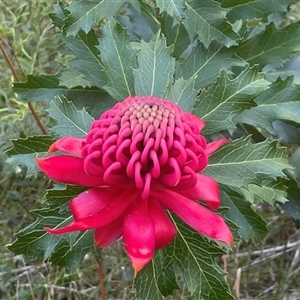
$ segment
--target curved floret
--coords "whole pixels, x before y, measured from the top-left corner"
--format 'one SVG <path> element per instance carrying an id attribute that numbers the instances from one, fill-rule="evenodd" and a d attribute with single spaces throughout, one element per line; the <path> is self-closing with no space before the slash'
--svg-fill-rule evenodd
<path id="1" fill-rule="evenodd" d="M 208 165 L 209 155 L 230 140 L 223 138 L 208 144 L 200 132 L 204 125 L 204 121 L 193 115 L 182 111 L 178 105 L 166 100 L 150 96 L 131 96 L 107 111 L 95 121 L 85 138 L 64 137 L 52 144 L 48 152 L 64 151 L 65 155 L 60 154 L 36 159 L 41 170 L 52 179 L 64 183 L 90 187 L 90 189 L 80 194 L 69 203 L 75 221 L 64 227 L 56 229 L 45 228 L 49 233 L 60 234 L 72 231 L 93 229 L 96 247 L 106 247 L 122 236 L 125 248 L 137 273 L 153 257 L 155 250 L 167 246 L 176 235 L 176 229 L 165 210 L 171 210 L 196 231 L 209 237 L 227 243 L 232 243 L 232 235 L 224 220 L 210 209 L 217 210 L 220 204 L 220 196 L 218 186 L 215 180 L 199 173 Z M 204 201 L 209 208 L 205 207 L 198 202 Z"/>

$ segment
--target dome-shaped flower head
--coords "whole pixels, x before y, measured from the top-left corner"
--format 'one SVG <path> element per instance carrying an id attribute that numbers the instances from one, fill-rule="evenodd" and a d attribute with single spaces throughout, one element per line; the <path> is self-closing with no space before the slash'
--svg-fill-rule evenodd
<path id="1" fill-rule="evenodd" d="M 223 138 L 208 144 L 200 132 L 204 125 L 204 121 L 189 113 L 183 112 L 179 106 L 170 101 L 150 96 L 131 96 L 107 111 L 93 123 L 90 130 L 85 138 L 63 137 L 50 146 L 49 152 L 61 151 L 59 154 L 37 159 L 38 165 L 43 172 L 54 180 L 65 183 L 91 187 L 70 201 L 69 206 L 75 221 L 63 227 L 54 229 L 44 228 L 52 234 L 61 234 L 74 231 L 94 230 L 94 239 L 97 247 L 106 247 L 122 236 L 126 251 L 132 262 L 136 273 L 150 261 L 156 250 L 168 245 L 176 235 L 176 229 L 167 212 L 172 211 L 197 232 L 213 239 L 227 243 L 232 243 L 232 234 L 223 219 L 214 212 L 220 206 L 220 196 L 218 186 L 215 180 L 199 173 L 207 167 L 209 155 L 229 140 Z M 203 206 L 201 202 L 205 203 L 207 207 Z"/>

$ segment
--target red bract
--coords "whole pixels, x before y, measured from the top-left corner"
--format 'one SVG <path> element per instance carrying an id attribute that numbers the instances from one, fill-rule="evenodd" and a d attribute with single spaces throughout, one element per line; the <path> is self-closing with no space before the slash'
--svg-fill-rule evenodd
<path id="1" fill-rule="evenodd" d="M 220 196 L 218 186 L 215 180 L 199 173 L 205 169 L 208 163 L 208 156 L 229 140 L 221 139 L 208 144 L 203 136 L 199 134 L 205 123 L 192 114 L 181 111 L 180 107 L 170 101 L 150 96 L 145 97 L 131 96 L 117 104 L 94 122 L 86 138 L 64 137 L 55 142 L 47 152 L 63 151 L 67 155 L 57 155 L 36 159 L 41 170 L 52 179 L 64 183 L 90 187 L 92 188 L 80 194 L 69 203 L 75 221 L 64 227 L 55 229 L 45 228 L 49 233 L 56 234 L 93 229 L 96 247 L 106 247 L 122 236 L 126 251 L 131 260 L 136 273 L 150 261 L 156 250 L 166 246 L 172 241 L 176 234 L 175 226 L 168 216 L 166 210 L 174 212 L 186 223 L 201 234 L 226 243 L 232 243 L 232 234 L 222 218 L 211 210 L 217 210 L 220 204 Z M 199 200 L 205 202 L 209 209 L 200 204 Z"/>

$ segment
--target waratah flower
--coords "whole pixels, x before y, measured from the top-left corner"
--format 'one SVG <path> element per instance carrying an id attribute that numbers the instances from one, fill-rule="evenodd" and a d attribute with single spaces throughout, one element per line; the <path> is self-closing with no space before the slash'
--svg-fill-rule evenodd
<path id="1" fill-rule="evenodd" d="M 229 140 L 223 138 L 208 144 L 200 132 L 205 122 L 193 115 L 182 111 L 179 106 L 170 101 L 150 96 L 131 96 L 117 104 L 96 120 L 85 138 L 63 137 L 50 146 L 48 153 L 60 151 L 60 154 L 37 159 L 38 165 L 43 172 L 55 181 L 82 186 L 91 187 L 70 201 L 69 206 L 74 218 L 73 222 L 61 228 L 44 229 L 53 234 L 61 234 L 74 231 L 94 230 L 94 239 L 97 247 L 106 247 L 122 236 L 126 251 L 131 260 L 136 273 L 152 259 L 155 251 L 168 245 L 176 235 L 176 227 L 168 216 L 168 211 L 174 212 L 187 224 L 199 233 L 216 240 L 227 243 L 232 243 L 232 234 L 223 219 L 211 210 L 217 210 L 221 202 L 218 186 L 215 180 L 199 173 L 205 169 L 208 163 L 208 156 Z M 205 202 L 207 208 L 198 202 Z"/>

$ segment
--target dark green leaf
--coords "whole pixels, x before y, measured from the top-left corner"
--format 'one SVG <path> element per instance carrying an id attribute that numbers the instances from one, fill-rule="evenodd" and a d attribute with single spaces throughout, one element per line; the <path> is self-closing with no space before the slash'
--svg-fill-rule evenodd
<path id="1" fill-rule="evenodd" d="M 258 241 L 266 235 L 267 231 L 266 224 L 258 214 L 251 209 L 251 204 L 244 200 L 242 195 L 238 193 L 231 190 L 222 191 L 222 205 L 230 207 L 230 209 L 225 212 L 225 216 L 237 225 L 239 226 L 238 232 L 244 240 L 252 239 Z"/>
<path id="2" fill-rule="evenodd" d="M 79 267 L 80 267 L 82 260 L 86 254 L 94 249 L 93 231 L 89 230 L 79 234 L 75 241 L 73 242 L 71 248 L 68 242 L 60 243 L 52 254 L 49 260 L 55 265 L 58 265 L 62 267 L 65 267 L 67 272 L 70 272 Z"/>
<path id="3" fill-rule="evenodd" d="M 14 90 L 18 95 L 18 99 L 21 101 L 49 102 L 53 100 L 57 96 L 64 96 L 69 99 L 76 99 L 76 102 L 85 102 L 86 105 L 91 104 L 91 102 L 95 105 L 97 99 L 101 99 L 105 93 L 104 91 L 99 89 L 95 87 L 89 88 L 84 88 L 80 86 L 77 86 L 70 89 L 65 86 L 60 85 L 58 75 L 28 75 L 26 82 L 17 83 L 16 81 L 14 84 Z"/>
<path id="4" fill-rule="evenodd" d="M 219 183 L 230 186 L 240 188 L 247 188 L 249 184 L 260 184 L 262 175 L 266 179 L 272 179 L 276 180 L 277 177 L 285 177 L 282 170 L 289 167 L 284 149 L 285 148 L 276 148 L 276 142 L 270 143 L 266 141 L 260 143 L 252 144 L 250 142 L 250 138 L 233 141 L 225 145 L 219 150 L 210 156 L 210 161 L 208 167 L 205 171 L 206 175 L 215 178 Z"/>
<path id="5" fill-rule="evenodd" d="M 91 83 L 91 86 L 95 86 L 102 89 L 106 85 L 107 81 L 107 76 L 101 61 L 99 57 L 100 52 L 98 48 L 97 49 L 98 41 L 96 35 L 94 31 L 92 31 L 87 34 L 81 31 L 74 37 L 66 37 L 62 35 L 60 37 L 64 45 L 64 53 L 68 55 L 72 55 L 74 57 L 67 62 L 71 66 L 76 70 L 85 75 L 85 79 Z"/>
<path id="6" fill-rule="evenodd" d="M 244 123 L 259 127 L 270 132 L 270 133 L 275 134 L 272 124 L 274 120 L 287 120 L 296 122 L 300 122 L 300 89 L 292 83 L 292 77 L 287 80 L 283 81 L 279 79 L 276 83 L 272 84 L 269 89 L 265 91 L 255 98 L 255 102 L 259 105 L 248 110 L 244 111 L 234 119 L 234 122 Z"/>
<path id="7" fill-rule="evenodd" d="M 94 119 L 88 114 L 84 108 L 80 111 L 77 110 L 73 104 L 66 99 L 57 97 L 58 98 L 51 102 L 50 103 L 50 108 L 47 109 L 50 115 L 57 123 L 51 130 L 51 131 L 60 136 L 68 136 L 83 137 L 87 134 Z"/>
<path id="8" fill-rule="evenodd" d="M 100 49 L 102 62 L 109 79 L 108 83 L 104 87 L 114 99 L 121 101 L 128 96 L 134 94 L 134 85 L 133 68 L 137 68 L 137 51 L 132 49 L 130 43 L 127 33 L 120 26 L 116 24 L 114 20 L 110 18 L 110 21 L 103 26 L 102 38 L 98 47 Z"/>
<path id="9" fill-rule="evenodd" d="M 252 0 L 235 1 L 233 0 L 230 1 L 226 0 L 215 0 L 221 3 L 222 7 L 226 8 L 230 8 L 230 10 L 226 17 L 227 17 L 230 22 L 234 22 L 241 19 L 243 20 L 260 19 L 265 22 L 267 21 L 267 17 L 271 14 L 275 12 L 286 12 L 289 5 L 298 2 L 295 0 Z"/>
<path id="10" fill-rule="evenodd" d="M 300 50 L 300 29 L 299 22 L 297 22 L 292 24 L 281 29 L 276 28 L 273 23 L 269 24 L 263 32 L 247 40 L 241 42 L 239 46 L 236 51 L 236 54 L 251 64 L 260 64 L 261 68 L 268 64 L 288 58 L 294 53 Z"/>
<path id="11" fill-rule="evenodd" d="M 223 250 L 213 242 L 202 236 L 180 221 L 179 219 L 172 216 L 173 221 L 176 225 L 177 231 L 177 235 L 174 241 L 166 250 L 169 256 L 173 257 L 175 265 L 178 265 L 182 272 L 186 282 L 189 292 L 197 299 L 224 300 L 233 300 L 234 298 L 230 291 L 228 284 L 224 278 L 225 273 L 216 263 L 215 258 L 224 254 L 224 250 Z"/>
<path id="12" fill-rule="evenodd" d="M 192 109 L 196 99 L 197 91 L 193 89 L 194 84 L 194 80 L 195 79 L 191 78 L 188 80 L 182 79 L 184 78 L 180 78 L 176 80 L 174 84 L 170 85 L 169 86 L 166 92 L 163 97 L 167 99 L 171 99 L 174 103 L 176 103 L 180 106 L 182 110 L 190 112 Z"/>
<path id="13" fill-rule="evenodd" d="M 46 194 L 45 195 L 45 200 L 49 206 L 50 207 L 56 207 L 61 206 L 67 203 L 75 197 L 86 189 L 82 187 L 72 186 L 62 186 L 61 189 L 54 189 L 48 190 Z"/>
<path id="14" fill-rule="evenodd" d="M 155 256 L 154 261 L 157 267 L 158 271 L 157 283 L 160 291 L 164 297 L 165 296 L 172 295 L 174 291 L 174 290 L 178 290 L 180 289 L 176 281 L 175 272 L 174 274 L 173 266 L 167 265 L 166 264 L 168 261 L 168 256 L 166 260 L 166 251 L 162 250 L 157 252 Z"/>
<path id="15" fill-rule="evenodd" d="M 86 88 L 87 86 L 90 87 L 90 82 L 84 79 L 85 75 L 74 69 L 70 67 L 69 68 L 63 71 L 62 74 L 59 79 L 59 85 L 67 87 L 69 89 L 71 89 L 75 87 L 81 87 Z"/>
<path id="16" fill-rule="evenodd" d="M 263 74 L 257 73 L 257 67 L 253 67 L 252 69 L 247 68 L 232 80 L 229 79 L 227 73 L 223 71 L 217 81 L 205 92 L 200 95 L 195 105 L 195 112 L 198 116 L 206 121 L 206 125 L 203 131 L 205 134 L 209 134 L 226 129 L 235 129 L 235 124 L 232 119 L 235 116 L 244 110 L 254 105 L 252 99 L 267 88 L 269 83 L 264 78 Z"/>
<path id="17" fill-rule="evenodd" d="M 66 8 L 71 12 L 65 21 L 65 25 L 63 28 L 66 32 L 68 36 L 74 36 L 81 30 L 87 33 L 91 30 L 92 26 L 100 23 L 103 19 L 112 17 L 117 14 L 120 8 L 127 2 L 131 3 L 139 11 L 139 5 L 133 0 L 119 0 L 109 1 L 105 0 L 99 1 L 93 1 L 75 0 Z"/>
<path id="18" fill-rule="evenodd" d="M 177 64 L 176 69 L 176 77 L 178 78 L 182 77 L 185 79 L 192 77 L 196 77 L 195 82 L 195 88 L 198 90 L 214 82 L 216 78 L 220 75 L 222 69 L 227 71 L 228 74 L 230 70 L 233 66 L 245 66 L 245 62 L 239 59 L 234 53 L 234 49 L 220 46 L 217 42 L 212 42 L 207 50 L 201 43 L 195 42 L 193 45 L 191 53 L 187 59 L 181 64 Z"/>
<path id="19" fill-rule="evenodd" d="M 153 260 L 152 260 L 140 271 L 135 279 L 134 284 L 136 290 L 135 299 L 138 300 L 153 300 L 151 299 L 163 300 L 164 298 L 159 288 L 158 283 L 158 273 L 155 264 Z"/>
<path id="20" fill-rule="evenodd" d="M 166 39 L 157 37 L 155 40 L 148 43 L 142 41 L 141 46 L 141 50 L 138 57 L 139 68 L 134 70 L 135 90 L 136 95 L 146 95 L 161 96 L 166 89 L 173 76 L 175 63 L 173 58 L 170 56 L 171 52 L 171 48 L 166 48 Z"/>
<path id="21" fill-rule="evenodd" d="M 185 1 L 183 0 L 156 0 L 156 6 L 159 8 L 160 12 L 161 13 L 165 11 L 171 16 L 172 16 L 174 21 L 173 24 L 174 25 L 179 22 L 179 21 L 185 17 L 184 11 L 185 7 Z"/>
<path id="22" fill-rule="evenodd" d="M 70 213 L 68 212 L 60 213 L 58 208 L 49 209 L 45 208 L 46 209 L 36 210 L 32 212 L 39 217 L 35 222 L 23 229 L 17 233 L 17 240 L 12 244 L 7 247 L 16 254 L 24 254 L 27 258 L 31 259 L 35 259 L 38 257 L 43 257 L 43 259 L 48 259 L 59 244 L 60 242 L 64 242 L 62 236 L 54 235 L 47 233 L 44 229 L 44 227 L 49 227 L 53 228 L 65 225 L 71 221 Z M 63 237 L 66 238 L 71 235 L 68 234 Z"/>
<path id="23" fill-rule="evenodd" d="M 178 59 L 182 56 L 184 52 L 188 47 L 190 43 L 190 39 L 184 26 L 181 22 L 176 25 L 173 24 L 173 18 L 168 15 L 163 14 L 163 16 L 161 20 L 160 19 L 161 25 L 161 30 L 164 35 L 165 36 L 167 41 L 167 45 L 172 47 L 173 55 L 175 57 Z"/>
<path id="24" fill-rule="evenodd" d="M 6 152 L 9 155 L 25 154 L 32 153 L 43 152 L 47 152 L 49 148 L 49 146 L 57 139 L 53 136 L 48 135 L 45 135 L 41 136 L 36 136 L 25 138 L 21 138 L 17 140 L 12 140 L 13 144 L 13 148 Z"/>
<path id="25" fill-rule="evenodd" d="M 277 120 L 272 122 L 272 126 L 273 124 L 273 129 L 280 142 L 284 144 L 296 144 L 300 147 L 300 125 L 297 124 L 292 122 L 288 123 L 283 121 Z"/>
<path id="26" fill-rule="evenodd" d="M 185 11 L 186 17 L 183 21 L 183 23 L 192 41 L 197 34 L 200 42 L 207 48 L 209 47 L 210 43 L 214 40 L 218 41 L 219 43 L 228 47 L 235 45 L 237 45 L 237 41 L 239 38 L 238 34 L 234 32 L 230 23 L 226 21 L 225 17 L 228 11 L 229 10 L 221 8 L 219 4 L 208 0 L 204 0 L 198 1 L 190 1 L 187 5 L 187 10 Z"/>

